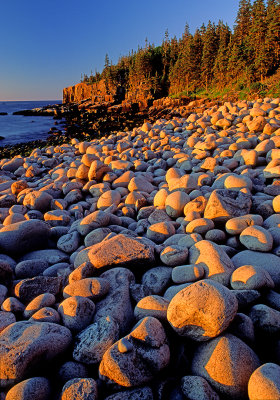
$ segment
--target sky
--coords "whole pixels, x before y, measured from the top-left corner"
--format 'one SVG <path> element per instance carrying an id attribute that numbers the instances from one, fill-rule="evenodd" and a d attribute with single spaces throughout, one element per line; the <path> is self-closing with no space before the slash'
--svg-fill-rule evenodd
<path id="1" fill-rule="evenodd" d="M 106 52 L 112 62 L 116 63 L 121 55 L 125 55 L 131 50 L 145 45 L 145 39 L 157 46 L 161 44 L 167 29 L 170 37 L 181 37 L 187 21 L 192 34 L 199 27 L 210 20 L 217 23 L 220 18 L 232 28 L 238 9 L 239 0 L 92 0 L 2 0 L 0 11 L 0 101 L 17 100 L 61 100 L 63 88 L 79 82 L 82 74 L 89 74 L 96 69 L 101 72 L 103 68 Z"/>

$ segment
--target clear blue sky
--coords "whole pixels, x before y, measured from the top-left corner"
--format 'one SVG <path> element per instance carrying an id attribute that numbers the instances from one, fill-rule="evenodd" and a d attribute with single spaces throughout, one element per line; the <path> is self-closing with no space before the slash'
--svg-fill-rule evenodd
<path id="1" fill-rule="evenodd" d="M 160 45 L 164 36 L 164 32 L 168 29 L 170 36 L 180 37 L 187 21 L 192 33 L 199 27 L 210 20 L 216 22 L 221 19 L 232 28 L 237 13 L 239 0 L 76 0 L 1 0 L 0 12 L 0 100 L 48 100 L 61 99 L 63 87 L 70 86 L 78 82 L 82 73 L 90 74 L 90 70 L 102 70 L 106 52 L 114 64 L 120 56 L 126 54 L 132 49 L 136 50 L 138 45 L 144 46 L 146 36 L 151 44 Z"/>

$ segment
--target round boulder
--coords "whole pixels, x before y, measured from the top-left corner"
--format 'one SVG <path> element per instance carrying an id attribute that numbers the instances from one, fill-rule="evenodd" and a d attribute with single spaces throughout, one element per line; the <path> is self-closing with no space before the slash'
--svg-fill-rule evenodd
<path id="1" fill-rule="evenodd" d="M 169 305 L 167 312 L 167 318 L 171 326 L 179 335 L 188 337 L 197 341 L 205 341 L 217 336 L 225 330 L 236 315 L 238 307 L 237 299 L 231 291 L 222 285 L 212 280 L 205 279 L 194 283 L 186 287 L 174 296 Z"/>

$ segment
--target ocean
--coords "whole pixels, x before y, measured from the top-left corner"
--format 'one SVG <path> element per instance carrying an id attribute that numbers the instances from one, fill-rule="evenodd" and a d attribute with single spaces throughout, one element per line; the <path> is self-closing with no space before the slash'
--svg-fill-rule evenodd
<path id="1" fill-rule="evenodd" d="M 0 102 L 0 112 L 7 112 L 9 115 L 0 115 L 0 136 L 4 137 L 4 139 L 0 140 L 0 159 L 1 157 L 1 146 L 10 145 L 27 142 L 33 140 L 46 139 L 49 131 L 55 124 L 53 117 L 43 116 L 32 116 L 12 115 L 13 112 L 28 109 L 32 109 L 37 107 L 41 107 L 53 104 L 61 104 L 61 100 L 51 100 L 47 101 L 10 101 Z M 60 124 L 62 120 L 57 120 L 58 124 Z"/>

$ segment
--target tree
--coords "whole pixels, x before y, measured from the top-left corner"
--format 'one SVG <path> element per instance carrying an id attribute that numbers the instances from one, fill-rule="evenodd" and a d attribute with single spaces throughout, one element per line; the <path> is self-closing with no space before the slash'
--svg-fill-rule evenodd
<path id="1" fill-rule="evenodd" d="M 202 63 L 202 76 L 205 86 L 207 92 L 209 84 L 213 77 L 213 70 L 216 56 L 218 48 L 218 43 L 215 24 L 209 21 L 203 39 Z"/>
<path id="2" fill-rule="evenodd" d="M 263 0 L 255 0 L 252 6 L 252 15 L 249 35 L 250 39 L 250 46 L 252 50 L 253 56 L 254 74 L 256 80 L 261 80 L 261 84 L 268 69 L 268 65 L 266 55 L 265 37 L 266 33 L 266 8 Z"/>
<path id="3" fill-rule="evenodd" d="M 280 60 L 280 4 L 279 0 L 268 0 L 267 4 L 266 17 L 266 28 L 265 43 L 267 62 L 267 68 L 269 74 L 273 74 L 279 66 Z"/>

